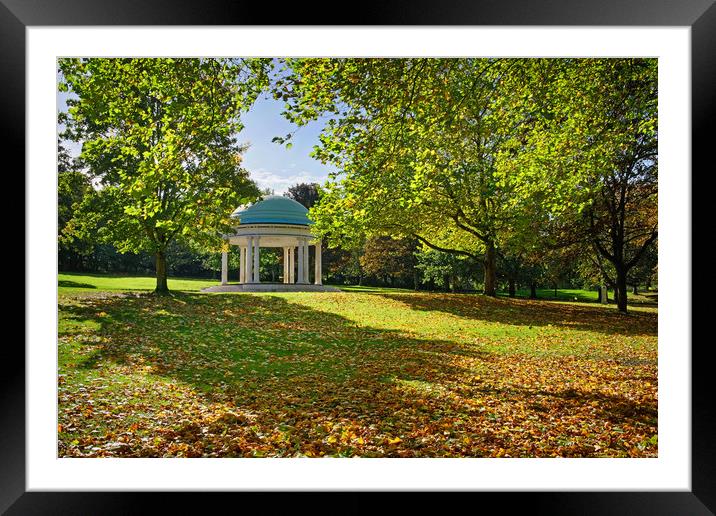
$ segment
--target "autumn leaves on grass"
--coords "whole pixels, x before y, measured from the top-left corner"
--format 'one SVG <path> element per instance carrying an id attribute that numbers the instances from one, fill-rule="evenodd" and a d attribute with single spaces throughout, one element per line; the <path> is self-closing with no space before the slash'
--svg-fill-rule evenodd
<path id="1" fill-rule="evenodd" d="M 88 457 L 554 457 L 648 457 L 658 455 L 656 312 L 633 313 L 627 320 L 605 307 L 488 298 L 481 296 L 440 294 L 296 293 L 275 295 L 219 295 L 181 294 L 164 300 L 145 295 L 84 296 L 76 294 L 60 297 L 59 456 Z"/>

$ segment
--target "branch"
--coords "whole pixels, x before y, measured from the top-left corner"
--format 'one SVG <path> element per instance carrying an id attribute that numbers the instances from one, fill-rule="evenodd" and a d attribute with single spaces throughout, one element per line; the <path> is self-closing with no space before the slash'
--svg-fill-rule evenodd
<path id="1" fill-rule="evenodd" d="M 592 241 L 592 242 L 600 253 L 605 257 L 611 262 L 616 265 L 616 260 L 614 256 L 607 251 L 599 241 L 598 237 L 595 236 Z"/>
<path id="2" fill-rule="evenodd" d="M 458 213 L 452 216 L 455 223 L 459 228 L 475 236 L 482 241 L 485 242 L 487 241 L 487 237 L 483 234 L 476 230 L 464 224 L 459 221 L 460 214 L 462 213 L 463 219 L 465 219 L 464 212 L 463 214 L 462 209 L 458 208 Z"/>
<path id="3" fill-rule="evenodd" d="M 656 239 L 658 235 L 658 230 L 654 229 L 651 235 L 644 243 L 641 248 L 637 253 L 626 265 L 626 271 L 632 268 L 639 260 L 643 255 L 646 250 Z"/>
<path id="4" fill-rule="evenodd" d="M 414 233 L 411 235 L 429 247 L 435 250 L 451 254 L 467 256 L 477 260 L 479 256 L 473 254 L 465 251 L 446 248 L 443 248 L 429 242 L 424 238 Z"/>
<path id="5" fill-rule="evenodd" d="M 613 263 L 615 262 L 615 257 L 608 252 L 601 244 L 597 235 L 594 219 L 594 212 L 590 208 L 589 212 L 590 224 L 590 231 L 592 234 L 592 242 L 599 252 L 604 255 L 607 259 Z"/>
<path id="6" fill-rule="evenodd" d="M 600 254 L 598 252 L 593 255 L 588 255 L 593 264 L 595 264 L 600 271 L 607 283 L 611 285 L 615 284 L 615 282 L 609 275 L 603 266 L 602 262 L 598 259 Z"/>

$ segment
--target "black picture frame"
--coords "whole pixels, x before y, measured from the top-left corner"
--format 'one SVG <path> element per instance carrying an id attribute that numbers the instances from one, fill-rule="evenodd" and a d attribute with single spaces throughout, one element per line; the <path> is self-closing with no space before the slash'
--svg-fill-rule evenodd
<path id="1" fill-rule="evenodd" d="M 684 172 L 686 181 L 713 170 L 712 133 L 716 112 L 716 6 L 713 0 L 559 0 L 543 1 L 527 0 L 414 2 L 380 2 L 355 4 L 352 14 L 337 15 L 334 7 L 317 3 L 280 7 L 271 3 L 249 3 L 227 0 L 116 0 L 112 2 L 85 0 L 0 0 L 0 57 L 4 94 L 0 98 L 3 157 L 17 157 L 24 171 L 25 127 L 25 28 L 30 26 L 145 25 L 390 25 L 633 26 L 691 26 L 692 115 L 692 173 Z M 521 506 L 532 514 L 714 514 L 716 507 L 716 428 L 714 416 L 708 339 L 679 343 L 692 348 L 692 490 L 688 492 L 551 492 L 453 493 L 452 503 L 496 502 L 510 509 Z M 0 379 L 0 511 L 10 514 L 124 514 L 148 512 L 149 503 L 161 503 L 163 512 L 186 512 L 188 493 L 108 492 L 25 492 L 25 362 L 23 349 L 13 340 L 6 340 L 3 352 L 5 367 Z M 294 493 L 289 497 L 277 497 L 275 493 L 192 493 L 201 498 L 205 513 L 216 503 L 237 503 L 229 500 L 239 495 L 245 505 L 247 501 L 270 505 L 272 511 L 299 506 L 309 493 Z M 378 503 L 375 493 L 350 493 L 333 502 L 331 493 L 321 493 L 324 507 L 341 507 L 341 511 L 365 512 Z M 402 513 L 411 505 L 423 506 L 424 492 L 401 496 Z M 28 195 L 23 181 L 19 187 Z"/>

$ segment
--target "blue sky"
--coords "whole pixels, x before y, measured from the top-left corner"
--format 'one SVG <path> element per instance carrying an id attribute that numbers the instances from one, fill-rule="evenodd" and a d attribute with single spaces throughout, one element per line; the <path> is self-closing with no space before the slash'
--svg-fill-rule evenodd
<path id="1" fill-rule="evenodd" d="M 250 146 L 244 157 L 244 167 L 249 170 L 253 179 L 263 188 L 268 187 L 274 189 L 276 194 L 282 194 L 292 185 L 302 182 L 316 182 L 322 185 L 327 178 L 330 169 L 309 156 L 314 146 L 319 143 L 318 136 L 323 126 L 323 121 L 312 122 L 296 131 L 292 140 L 293 146 L 289 149 L 271 141 L 274 136 L 284 136 L 296 128 L 281 115 L 284 105 L 283 101 L 277 101 L 271 98 L 260 98 L 242 118 L 245 128 L 238 136 L 239 143 L 249 142 Z"/>
<path id="2" fill-rule="evenodd" d="M 293 138 L 293 146 L 289 149 L 271 141 L 274 136 L 284 136 L 295 129 L 281 114 L 284 105 L 283 101 L 277 101 L 270 97 L 260 97 L 249 112 L 241 116 L 245 128 L 238 135 L 239 143 L 249 143 L 250 147 L 244 155 L 243 165 L 261 188 L 272 188 L 277 195 L 283 194 L 291 185 L 303 182 L 315 182 L 322 184 L 326 181 L 330 169 L 309 156 L 314 146 L 319 143 L 318 136 L 323 126 L 323 121 L 312 122 L 298 129 Z M 58 109 L 62 111 L 66 110 L 66 93 L 58 92 Z M 78 146 L 72 146 L 70 150 L 74 154 L 79 152 Z"/>

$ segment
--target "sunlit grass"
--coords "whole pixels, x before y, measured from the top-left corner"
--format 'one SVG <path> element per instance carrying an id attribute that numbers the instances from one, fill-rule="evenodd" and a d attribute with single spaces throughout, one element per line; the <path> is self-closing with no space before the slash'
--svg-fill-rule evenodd
<path id="1" fill-rule="evenodd" d="M 60 279 L 90 286 L 60 287 L 58 336 L 60 456 L 186 456 L 229 457 L 238 456 L 493 457 L 606 456 L 656 456 L 657 323 L 656 310 L 623 315 L 597 304 L 484 297 L 476 294 L 445 294 L 369 288 L 335 293 L 255 293 L 203 294 L 196 290 L 213 282 L 177 280 L 174 296 L 162 299 L 151 295 L 152 279 L 62 275 Z"/>
<path id="2" fill-rule="evenodd" d="M 133 276 L 83 274 L 67 273 L 59 273 L 58 278 L 58 289 L 60 294 L 97 291 L 149 291 L 154 290 L 156 283 L 156 278 L 151 276 Z M 168 285 L 170 290 L 187 291 L 198 291 L 206 287 L 217 285 L 219 281 L 215 280 L 184 278 L 168 278 Z"/>

